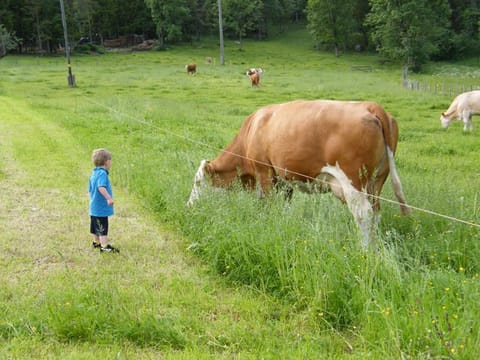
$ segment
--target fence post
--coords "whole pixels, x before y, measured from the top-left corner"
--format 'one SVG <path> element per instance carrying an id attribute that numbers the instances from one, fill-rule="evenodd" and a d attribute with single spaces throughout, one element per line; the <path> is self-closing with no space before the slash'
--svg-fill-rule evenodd
<path id="1" fill-rule="evenodd" d="M 408 66 L 404 66 L 402 72 L 402 80 L 406 80 L 408 75 Z"/>

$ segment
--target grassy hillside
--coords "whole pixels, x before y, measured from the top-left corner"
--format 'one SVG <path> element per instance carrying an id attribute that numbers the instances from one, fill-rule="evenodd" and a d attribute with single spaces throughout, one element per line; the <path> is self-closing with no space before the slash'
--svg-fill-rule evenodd
<path id="1" fill-rule="evenodd" d="M 439 116 L 449 105 L 454 95 L 402 89 L 400 65 L 381 63 L 376 57 L 365 54 L 345 54 L 340 57 L 315 51 L 305 33 L 294 31 L 267 42 L 246 42 L 241 52 L 233 41 L 226 44 L 226 66 L 203 64 L 205 56 L 219 56 L 214 40 L 170 49 L 166 51 L 73 57 L 72 64 L 78 87 L 68 88 L 64 58 L 8 57 L 0 61 L 0 183 L 2 196 L 0 214 L 5 230 L 0 233 L 0 283 L 0 351 L 7 358 L 226 358 L 291 358 L 474 358 L 480 351 L 478 318 L 480 253 L 479 240 L 478 170 L 480 163 L 477 132 L 464 134 L 459 123 L 446 130 L 440 128 Z M 396 117 L 401 131 L 396 160 L 408 202 L 416 209 L 410 217 L 400 217 L 398 206 L 383 200 L 378 251 L 361 252 L 359 236 L 349 210 L 330 195 L 314 196 L 296 194 L 288 205 L 280 196 L 261 201 L 245 191 L 213 192 L 191 210 L 185 206 L 200 159 L 213 159 L 233 138 L 245 117 L 261 105 L 300 99 L 376 100 Z M 89 247 L 87 186 L 92 148 L 106 147 L 114 153 L 111 175 L 116 201 L 116 215 L 112 218 L 111 235 L 122 254 L 100 254 Z M 418 80 L 475 85 L 475 64 L 434 64 Z M 244 71 L 251 66 L 265 67 L 260 88 L 252 88 Z M 184 64 L 196 61 L 199 67 L 197 76 L 186 75 Z M 388 181 L 381 197 L 394 200 Z M 351 70 L 356 65 L 371 65 L 372 72 Z"/>

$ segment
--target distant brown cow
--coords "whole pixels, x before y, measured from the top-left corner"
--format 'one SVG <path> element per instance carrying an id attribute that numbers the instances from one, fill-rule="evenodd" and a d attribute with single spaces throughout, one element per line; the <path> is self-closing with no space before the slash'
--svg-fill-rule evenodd
<path id="1" fill-rule="evenodd" d="M 251 68 L 246 71 L 246 75 L 250 77 L 252 86 L 259 86 L 261 74 L 264 72 L 262 68 Z"/>
<path id="2" fill-rule="evenodd" d="M 195 74 L 197 70 L 197 66 L 194 62 L 193 64 L 189 64 L 185 65 L 185 68 L 188 74 Z"/>
<path id="3" fill-rule="evenodd" d="M 255 86 L 259 86 L 260 79 L 260 75 L 257 73 L 252 73 L 250 76 L 252 87 Z"/>
<path id="4" fill-rule="evenodd" d="M 203 160 L 194 178 L 194 185 L 188 202 L 191 206 L 199 197 L 205 183 L 205 175 L 215 187 L 226 187 L 236 179 L 240 179 L 244 186 L 252 190 L 257 188 L 261 196 L 266 195 L 275 184 L 285 184 L 293 190 L 292 183 L 297 184 L 299 189 L 310 192 L 317 191 L 331 191 L 349 206 L 362 234 L 362 243 L 365 247 L 375 235 L 377 215 L 380 208 L 379 194 L 390 172 L 393 188 L 403 214 L 408 214 L 410 210 L 406 203 L 401 184 L 396 168 L 394 158 L 398 137 L 397 121 L 379 105 L 373 102 L 348 102 L 325 100 L 316 101 L 296 101 L 263 107 L 250 115 L 244 122 L 238 134 L 226 149 L 213 161 Z"/>

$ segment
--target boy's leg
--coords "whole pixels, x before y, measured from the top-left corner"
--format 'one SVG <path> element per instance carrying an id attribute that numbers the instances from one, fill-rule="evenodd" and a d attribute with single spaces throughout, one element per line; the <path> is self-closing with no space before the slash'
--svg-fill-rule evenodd
<path id="1" fill-rule="evenodd" d="M 120 251 L 116 248 L 115 248 L 109 244 L 108 235 L 108 230 L 109 224 L 108 217 L 103 217 L 101 218 L 97 218 L 97 225 L 98 230 L 97 233 L 99 238 L 100 244 L 100 251 L 103 252 L 114 252 L 118 253 Z"/>
<path id="2" fill-rule="evenodd" d="M 108 221 L 108 217 L 101 217 L 91 216 L 91 232 L 93 235 L 93 241 L 92 246 L 95 248 L 100 248 L 102 251 L 107 248 L 111 247 L 108 242 L 108 227 L 109 223 Z"/>
<path id="3" fill-rule="evenodd" d="M 98 228 L 98 223 L 96 217 L 92 216 L 91 217 L 90 228 L 90 232 L 93 236 L 93 240 L 92 245 L 95 249 L 96 248 L 100 247 L 100 239 L 98 233 L 99 229 Z"/>
<path id="4" fill-rule="evenodd" d="M 100 237 L 98 235 L 94 234 L 93 235 L 93 239 L 92 246 L 96 248 L 101 246 Z"/>
<path id="5" fill-rule="evenodd" d="M 106 247 L 108 244 L 108 235 L 105 235 L 97 237 L 99 238 L 99 243 L 100 243 L 102 247 Z"/>

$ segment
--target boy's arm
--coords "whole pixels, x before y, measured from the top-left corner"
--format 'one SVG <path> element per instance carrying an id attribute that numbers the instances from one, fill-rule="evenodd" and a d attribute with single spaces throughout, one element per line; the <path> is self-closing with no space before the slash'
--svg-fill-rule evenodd
<path id="1" fill-rule="evenodd" d="M 111 206 L 115 203 L 114 202 L 110 195 L 105 187 L 98 187 L 99 192 L 102 194 L 107 201 L 107 203 L 110 207 Z"/>

